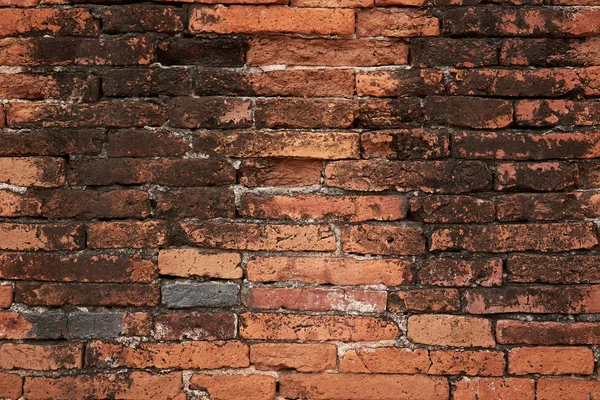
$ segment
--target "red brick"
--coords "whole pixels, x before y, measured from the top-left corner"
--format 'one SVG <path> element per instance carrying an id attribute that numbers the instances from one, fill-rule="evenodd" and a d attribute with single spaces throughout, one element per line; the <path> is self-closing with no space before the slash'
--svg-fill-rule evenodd
<path id="1" fill-rule="evenodd" d="M 349 253 L 372 254 L 395 255 L 419 255 L 424 254 L 426 245 L 422 228 L 417 225 L 402 224 L 402 225 L 387 226 L 377 225 L 360 225 L 346 226 L 342 227 L 341 234 L 342 247 L 344 251 Z"/>
<path id="2" fill-rule="evenodd" d="M 12 305 L 13 301 L 13 287 L 8 285 L 1 285 L 0 288 L 0 308 L 8 308 Z"/>
<path id="3" fill-rule="evenodd" d="M 39 8 L 31 9 L 5 8 L 0 10 L 0 18 L 3 22 L 0 32 L 0 36 L 37 35 L 68 36 L 97 36 L 99 32 L 99 24 L 93 17 L 88 9 L 80 8 L 63 9 L 53 8 Z"/>
<path id="4" fill-rule="evenodd" d="M 433 196 L 418 196 L 410 199 L 410 209 L 409 213 L 411 217 L 429 223 L 477 223 L 490 222 L 495 219 L 495 209 L 493 201 L 466 196 L 431 195 Z"/>
<path id="5" fill-rule="evenodd" d="M 276 378 L 269 376 L 256 374 L 250 375 L 217 375 L 195 374 L 190 378 L 190 388 L 207 392 L 213 398 L 223 400 L 274 400 L 276 389 Z"/>
<path id="6" fill-rule="evenodd" d="M 88 236 L 87 240 L 89 248 L 123 248 L 128 247 L 135 248 L 160 247 L 166 244 L 167 226 L 166 221 L 156 220 L 155 221 L 135 222 L 102 222 L 91 224 L 88 229 Z"/>
<path id="7" fill-rule="evenodd" d="M 418 190 L 426 192 L 447 193 L 457 193 L 484 190 L 490 187 L 492 178 L 487 166 L 481 162 L 469 161 L 417 161 L 395 162 L 379 160 L 362 160 L 360 161 L 340 161 L 328 163 L 325 169 L 325 181 L 328 186 L 338 187 L 349 190 L 364 191 L 380 191 L 392 189 L 403 192 Z"/>
<path id="8" fill-rule="evenodd" d="M 152 332 L 153 324 L 153 318 L 151 314 L 144 312 L 134 312 L 132 313 L 127 313 L 123 316 L 121 333 L 126 336 L 150 336 Z"/>
<path id="9" fill-rule="evenodd" d="M 335 369 L 337 361 L 337 347 L 333 344 L 318 344 L 258 343 L 250 346 L 250 361 L 253 366 L 260 370 L 269 370 L 294 369 L 300 372 L 321 372 L 327 370 Z"/>
<path id="10" fill-rule="evenodd" d="M 312 8 L 308 9 L 279 6 L 217 6 L 211 7 L 198 7 L 191 10 L 189 30 L 194 33 L 208 32 L 221 34 L 240 33 L 252 34 L 263 33 L 288 33 L 334 35 L 348 36 L 354 34 L 354 11 L 345 9 L 328 9 Z"/>
<path id="11" fill-rule="evenodd" d="M 225 279 L 237 279 L 242 277 L 243 273 L 240 265 L 241 261 L 241 256 L 236 253 L 210 253 L 195 249 L 189 248 L 184 248 L 180 249 L 168 249 L 160 250 L 158 257 L 158 270 L 161 275 L 168 275 L 182 277 L 198 276 L 203 277 L 209 277 Z"/>
<path id="12" fill-rule="evenodd" d="M 523 375 L 532 374 L 553 375 L 576 374 L 588 375 L 594 373 L 594 355 L 591 349 L 580 347 L 538 347 L 524 348 L 513 348 L 508 353 L 508 373 L 515 375 Z"/>
<path id="13" fill-rule="evenodd" d="M 75 250 L 82 249 L 85 244 L 85 238 L 84 227 L 80 225 L 64 224 L 22 224 L 0 223 L 0 249 L 5 250 L 45 250 L 49 251 L 66 250 Z"/>
<path id="14" fill-rule="evenodd" d="M 7 399 L 12 400 L 16 400 L 22 397 L 23 389 L 23 378 L 16 374 L 12 374 L 0 372 L 0 396 Z"/>
<path id="15" fill-rule="evenodd" d="M 196 245 L 224 249 L 283 251 L 335 251 L 335 239 L 334 234 L 330 227 L 325 225 L 262 224 L 243 222 L 206 222 L 188 221 L 180 224 L 182 230 L 190 243 Z"/>
<path id="16" fill-rule="evenodd" d="M 575 187 L 578 180 L 578 168 L 576 164 L 560 162 L 542 162 L 538 163 L 510 163 L 500 164 L 496 167 L 495 182 L 495 190 L 501 190 L 543 191 L 559 191 Z"/>
<path id="17" fill-rule="evenodd" d="M 309 186 L 321 183 L 321 174 L 323 166 L 322 162 L 318 160 L 273 159 L 247 159 L 243 160 L 239 168 L 240 174 L 239 183 L 243 185 L 252 187 L 261 186 L 288 187 Z"/>
<path id="18" fill-rule="evenodd" d="M 340 372 L 361 373 L 384 373 L 415 374 L 426 373 L 431 366 L 431 362 L 427 350 L 421 349 L 412 350 L 408 349 L 391 347 L 382 347 L 376 348 L 363 347 L 346 352 L 340 360 L 340 364 L 339 368 Z"/>
<path id="19" fill-rule="evenodd" d="M 89 397 L 100 398 L 114 397 L 118 399 L 149 398 L 166 400 L 170 399 L 177 400 L 186 399 L 183 391 L 182 374 L 178 372 L 163 374 L 153 374 L 145 372 L 130 372 L 122 374 L 114 374 L 98 373 L 91 375 L 80 375 L 53 377 L 29 377 L 25 378 L 24 391 L 25 398 L 38 399 L 81 398 Z"/>
<path id="20" fill-rule="evenodd" d="M 454 400 L 494 400 L 498 399 L 531 400 L 535 400 L 535 381 L 531 379 L 511 378 L 463 378 L 454 384 L 453 393 Z"/>
<path id="21" fill-rule="evenodd" d="M 509 39 L 504 41 L 500 49 L 500 61 L 502 65 L 535 66 L 579 66 L 596 65 L 598 57 L 600 54 L 600 39 L 596 38 L 591 38 L 583 40 L 576 40 L 549 38 L 542 39 Z"/>
<path id="22" fill-rule="evenodd" d="M 327 311 L 360 312 L 364 313 L 373 312 L 384 312 L 386 308 L 387 293 L 383 291 L 343 289 L 293 288 L 261 287 L 254 287 L 248 289 L 244 296 L 247 306 L 254 309 L 280 309 L 314 311 Z"/>
<path id="23" fill-rule="evenodd" d="M 374 341 L 394 339 L 399 335 L 399 328 L 393 323 L 376 317 L 353 316 L 315 315 L 285 314 L 275 314 L 245 313 L 240 315 L 240 337 L 246 339 L 269 340 L 304 341 L 342 341 L 346 342 L 367 341 Z"/>
<path id="24" fill-rule="evenodd" d="M 446 38 L 422 38 L 411 40 L 412 64 L 418 67 L 454 66 L 460 68 L 469 68 L 496 65 L 498 64 L 497 45 L 490 41 L 480 39 L 462 38 L 458 39 Z"/>
<path id="25" fill-rule="evenodd" d="M 147 32 L 175 33 L 183 31 L 186 18 L 185 10 L 181 8 L 163 6 L 143 5 L 128 5 L 124 6 L 111 6 L 104 11 L 102 23 L 103 32 L 114 33 Z"/>
<path id="26" fill-rule="evenodd" d="M 106 149 L 108 157 L 145 157 L 168 156 L 176 156 L 181 155 L 189 150 L 189 143 L 184 139 L 176 134 L 163 131 L 137 130 L 123 130 L 112 132 L 108 135 L 108 141 Z"/>
<path id="27" fill-rule="evenodd" d="M 388 310 L 392 312 L 404 313 L 409 312 L 451 312 L 460 310 L 461 306 L 461 298 L 457 289 L 414 289 L 408 290 L 390 292 L 388 302 Z"/>
<path id="28" fill-rule="evenodd" d="M 313 7 L 336 8 L 340 7 L 347 8 L 354 8 L 373 7 L 374 3 L 374 0 L 291 0 L 290 5 L 296 7 Z"/>
<path id="29" fill-rule="evenodd" d="M 209 129 L 242 128 L 251 126 L 252 110 L 252 103 L 248 99 L 230 98 L 208 97 L 193 98 L 195 97 L 176 97 L 170 100 L 168 111 L 171 126 L 179 128 L 198 128 Z"/>
<path id="30" fill-rule="evenodd" d="M 411 342 L 423 344 L 440 346 L 471 347 L 495 347 L 495 341 L 492 332 L 492 327 L 491 323 L 488 319 L 448 315 L 414 315 L 409 317 L 408 322 L 408 338 Z"/>
<path id="31" fill-rule="evenodd" d="M 503 264 L 501 259 L 468 259 L 462 258 L 428 258 L 425 263 L 418 272 L 418 280 L 422 285 L 466 287 L 471 286 L 481 286 L 485 287 L 498 286 L 502 285 Z"/>
<path id="32" fill-rule="evenodd" d="M 26 319 L 24 315 L 16 312 L 0 312 L 0 339 L 24 339 L 36 336 L 33 331 L 35 330 L 34 324 Z M 1 373 L 0 377 L 2 377 Z M 2 388 L 1 384 L 0 388 Z"/>
<path id="33" fill-rule="evenodd" d="M 465 350 L 461 351 L 455 350 L 435 350 L 428 352 L 432 363 L 426 373 L 436 375 L 460 375 L 464 374 L 468 376 L 500 376 L 504 375 L 505 365 L 504 353 L 499 351 L 473 351 Z"/>
<path id="34" fill-rule="evenodd" d="M 248 346 L 239 342 L 193 342 L 171 343 L 156 343 L 144 342 L 135 347 L 129 347 L 124 345 L 95 341 L 87 344 L 85 366 L 104 368 L 127 367 L 125 368 L 191 369 L 245 368 L 249 366 L 249 353 Z"/>
<path id="35" fill-rule="evenodd" d="M 445 92 L 443 72 L 441 70 L 413 69 L 402 69 L 400 70 L 383 70 L 363 72 L 357 73 L 356 80 L 356 91 L 359 96 L 394 97 L 413 96 L 423 96 L 440 94 Z"/>
<path id="36" fill-rule="evenodd" d="M 518 221 L 522 220 L 537 221 L 546 221 L 572 219 L 579 219 L 594 218 L 600 214 L 599 202 L 600 196 L 597 192 L 574 192 L 568 193 L 528 194 L 516 194 L 504 196 L 496 198 L 497 219 L 501 221 Z"/>
<path id="37" fill-rule="evenodd" d="M 287 398 L 336 399 L 356 400 L 361 399 L 381 400 L 388 399 L 391 393 L 408 398 L 420 398 L 434 400 L 448 399 L 449 389 L 447 379 L 440 377 L 431 377 L 420 375 L 375 375 L 353 374 L 281 374 L 280 379 L 280 394 Z"/>
<path id="38" fill-rule="evenodd" d="M 474 225 L 440 229 L 433 232 L 431 238 L 430 250 L 435 251 L 464 250 L 472 252 L 486 252 L 501 253 L 505 252 L 533 250 L 545 252 L 556 252 L 591 248 L 598 244 L 592 224 L 574 222 L 572 223 L 537 224 L 505 224 L 501 225 L 479 226 Z"/>
<path id="39" fill-rule="evenodd" d="M 293 128 L 304 129 L 308 128 L 312 129 L 321 128 L 351 128 L 354 122 L 356 111 L 354 102 L 346 99 L 312 98 L 276 98 L 272 99 L 257 99 L 254 117 L 257 127 L 262 128 Z"/>
<path id="40" fill-rule="evenodd" d="M 349 258 L 285 257 L 256 257 L 247 263 L 247 272 L 249 281 L 270 282 L 292 280 L 322 284 L 345 285 L 371 285 L 382 284 L 388 286 L 408 285 L 413 281 L 414 265 L 409 260 L 397 259 L 368 259 L 360 260 Z"/>
<path id="41" fill-rule="evenodd" d="M 402 197 L 388 196 L 329 196 L 313 194 L 299 195 L 264 195 L 244 194 L 241 199 L 241 204 L 238 211 L 241 216 L 264 219 L 288 219 L 292 220 L 313 219 L 341 220 L 355 222 L 370 220 L 382 220 L 391 221 L 405 218 L 406 199 Z"/>
<path id="42" fill-rule="evenodd" d="M 537 389 L 538 399 L 543 400 L 585 400 L 600 396 L 600 383 L 596 380 L 587 380 L 564 378 L 553 379 L 549 378 L 542 378 L 538 380 Z"/>
<path id="43" fill-rule="evenodd" d="M 437 36 L 440 32 L 438 19 L 429 15 L 427 12 L 418 10 L 396 9 L 386 9 L 376 8 L 374 9 L 357 11 L 356 28 L 357 37 L 376 36 L 402 37 L 425 36 Z"/>
<path id="44" fill-rule="evenodd" d="M 193 217 L 201 219 L 218 218 L 218 217 L 231 218 L 235 217 L 235 204 L 234 194 L 232 190 L 228 188 L 208 188 L 194 188 L 172 189 L 168 191 L 162 192 L 158 195 L 156 210 L 156 215 L 163 217 L 178 218 Z"/>
<path id="45" fill-rule="evenodd" d="M 533 322 L 506 320 L 499 320 L 496 326 L 496 335 L 498 343 L 505 344 L 555 345 L 587 345 L 600 344 L 600 324 L 591 322 Z"/>
<path id="46" fill-rule="evenodd" d="M 405 160 L 412 159 L 435 159 L 448 157 L 450 154 L 450 139 L 448 133 L 444 130 L 423 129 L 419 128 L 415 129 L 388 130 L 365 132 L 361 134 L 361 146 L 362 158 L 379 158 Z"/>
<path id="47" fill-rule="evenodd" d="M 5 343 L 0 348 L 0 367 L 4 370 L 18 369 L 37 370 L 45 370 L 74 369 L 82 367 L 83 349 L 83 345 L 79 344 L 56 344 L 46 345 Z"/>
<path id="48" fill-rule="evenodd" d="M 597 125 L 600 118 L 600 103 L 591 101 L 551 100 L 520 100 L 515 102 L 515 120 L 518 125 L 528 127 L 545 127 L 559 125 L 569 125 L 584 126 Z"/>
<path id="49" fill-rule="evenodd" d="M 0 159 L 0 181 L 10 184 L 20 186 L 25 186 L 44 187 L 49 188 L 64 185 L 65 181 L 65 163 L 63 159 L 46 157 L 4 157 Z"/>
<path id="50" fill-rule="evenodd" d="M 188 340 L 218 340 L 231 339 L 236 336 L 236 318 L 234 314 L 202 313 L 175 313 L 173 314 L 160 314 L 155 317 L 154 333 L 154 337 L 159 340 L 173 340 L 177 341 Z"/>
<path id="51" fill-rule="evenodd" d="M 426 121 L 438 125 L 450 125 L 469 128 L 480 129 L 494 129 L 505 128 L 513 123 L 513 107 L 512 102 L 506 100 L 487 98 L 480 98 L 465 96 L 442 97 L 436 96 L 432 96 L 425 99 L 423 112 Z"/>
<path id="52" fill-rule="evenodd" d="M 407 63 L 408 53 L 408 47 L 405 43 L 399 42 L 372 40 L 355 40 L 307 39 L 281 36 L 274 38 L 252 38 L 249 42 L 249 48 L 247 56 L 249 65 L 268 65 L 277 64 L 313 66 L 362 66 L 401 65 Z"/>
<path id="53" fill-rule="evenodd" d="M 15 302 L 33 306 L 61 306 L 65 305 L 86 306 L 158 306 L 160 294 L 159 287 L 155 285 L 112 283 L 53 283 L 19 282 L 16 285 Z"/>
<path id="54" fill-rule="evenodd" d="M 53 98 L 67 100 L 71 100 L 94 101 L 98 99 L 100 87 L 98 78 L 92 75 L 75 73 L 60 73 L 38 74 L 21 73 L 13 74 L 0 74 L 0 94 L 3 98 L 18 99 L 29 99 L 31 100 Z"/>
<path id="55" fill-rule="evenodd" d="M 535 283 L 552 283 L 569 284 L 592 283 L 600 283 L 600 272 L 595 267 L 600 261 L 596 255 L 546 255 L 520 254 L 510 256 L 507 260 L 507 271 L 509 279 L 514 282 Z"/>
<path id="56" fill-rule="evenodd" d="M 314 132 L 284 131 L 234 131 L 225 133 L 213 132 L 198 132 L 194 138 L 194 150 L 201 153 L 218 155 L 237 158 L 260 157 L 282 157 L 324 159 L 360 158 L 359 134 L 351 132 Z"/>

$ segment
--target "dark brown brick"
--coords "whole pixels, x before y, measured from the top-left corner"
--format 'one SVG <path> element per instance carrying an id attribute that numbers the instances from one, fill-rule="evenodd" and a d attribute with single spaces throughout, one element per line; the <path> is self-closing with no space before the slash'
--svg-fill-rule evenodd
<path id="1" fill-rule="evenodd" d="M 157 58 L 160 63 L 166 65 L 198 65 L 208 67 L 240 67 L 244 65 L 244 45 L 242 41 L 238 39 L 203 39 L 181 38 L 173 38 L 160 43 L 157 48 Z"/>
<path id="2" fill-rule="evenodd" d="M 104 32 L 111 33 L 150 32 L 174 33 L 183 31 L 186 18 L 186 11 L 182 8 L 164 6 L 142 5 L 128 5 L 124 6 L 111 6 L 104 11 L 102 28 Z"/>
<path id="3" fill-rule="evenodd" d="M 108 157 L 139 157 L 180 156 L 190 150 L 190 145 L 188 139 L 184 138 L 180 135 L 162 130 L 139 130 L 122 130 L 109 132 L 106 148 Z"/>
<path id="4" fill-rule="evenodd" d="M 355 116 L 355 103 L 347 100 L 333 99 L 314 99 L 290 98 L 288 99 L 258 99 L 256 103 L 255 118 L 257 127 L 264 128 L 348 128 L 352 126 Z"/>
<path id="5" fill-rule="evenodd" d="M 239 128 L 249 127 L 252 122 L 252 103 L 248 100 L 236 98 L 208 97 L 201 98 L 185 97 L 177 97 L 170 101 L 168 110 L 170 123 L 173 127 L 184 128 L 202 128 L 206 129 Z"/>
<path id="6" fill-rule="evenodd" d="M 156 211 L 158 216 L 170 218 L 186 218 L 190 217 L 202 219 L 219 218 L 234 218 L 235 214 L 235 203 L 234 194 L 231 189 L 223 188 L 185 188 L 183 189 L 172 189 L 168 191 L 160 193 L 157 200 L 157 206 Z"/>
<path id="7" fill-rule="evenodd" d="M 173 67 L 175 68 L 162 68 L 140 69 L 129 68 L 121 69 L 111 69 L 106 71 L 102 77 L 102 91 L 105 96 L 114 97 L 144 97 L 164 95 L 171 96 L 183 96 L 189 94 L 189 84 L 188 71 L 182 68 Z"/>

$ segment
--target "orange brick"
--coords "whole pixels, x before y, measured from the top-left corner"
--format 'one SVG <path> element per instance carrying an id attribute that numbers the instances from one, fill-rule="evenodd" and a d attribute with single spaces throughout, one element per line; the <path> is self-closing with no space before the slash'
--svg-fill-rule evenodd
<path id="1" fill-rule="evenodd" d="M 75 250 L 83 248 L 84 244 L 84 231 L 83 226 L 79 225 L 63 224 L 22 224 L 0 223 L 0 249 L 9 250 L 46 250 L 50 251 L 61 250 Z"/>
<path id="2" fill-rule="evenodd" d="M 525 347 L 521 348 L 513 348 L 508 353 L 508 373 L 515 375 L 524 375 L 531 374 L 554 375 L 577 374 L 585 375 L 594 373 L 594 354 L 590 348 L 580 347 Z"/>
<path id="3" fill-rule="evenodd" d="M 464 374 L 470 376 L 500 376 L 504 375 L 505 365 L 504 353 L 499 351 L 473 351 L 435 350 L 430 352 L 431 366 L 427 373 L 437 375 L 459 375 Z"/>
<path id="4" fill-rule="evenodd" d="M 530 379 L 510 378 L 463 378 L 455 383 L 453 394 L 455 400 L 496 400 L 500 399 L 523 400 L 535 400 L 534 380 Z"/>
<path id="5" fill-rule="evenodd" d="M 0 372 L 0 397 L 11 400 L 16 400 L 22 397 L 23 390 L 23 378 L 18 375 Z"/>
<path id="6" fill-rule="evenodd" d="M 386 9 L 376 8 L 369 10 L 361 10 L 357 11 L 356 32 L 358 37 L 375 36 L 406 37 L 421 36 L 435 36 L 439 35 L 439 22 L 437 18 L 429 16 L 426 11 L 416 10 L 409 10 L 401 8 L 395 9 Z"/>
<path id="7" fill-rule="evenodd" d="M 13 301 L 13 287 L 8 285 L 4 285 L 0 286 L 0 308 L 8 308 L 12 305 Z"/>
<path id="8" fill-rule="evenodd" d="M 412 342 L 431 345 L 448 346 L 473 347 L 495 347 L 495 342 L 492 332 L 492 326 L 490 321 L 486 319 L 447 315 L 414 315 L 408 318 L 408 339 Z"/>
<path id="9" fill-rule="evenodd" d="M 223 400 L 272 400 L 275 398 L 276 384 L 276 378 L 265 375 L 217 375 L 195 374 L 190 379 L 190 388 L 207 392 L 211 398 Z"/>
<path id="10" fill-rule="evenodd" d="M 0 348 L 0 368 L 7 370 L 16 369 L 39 370 L 47 370 L 70 369 L 82 368 L 83 349 L 83 345 L 79 344 L 47 344 L 49 345 L 5 343 Z"/>
<path id="11" fill-rule="evenodd" d="M 383 373 L 416 374 L 427 373 L 431 364 L 427 350 L 421 349 L 414 350 L 390 347 L 371 348 L 363 347 L 358 349 L 347 351 L 340 360 L 339 372 L 366 373 Z"/>
<path id="12" fill-rule="evenodd" d="M 30 186 L 47 188 L 60 186 L 65 184 L 65 164 L 63 159 L 46 157 L 16 157 L 12 158 L 0 158 L 0 182 L 6 183 L 19 186 Z"/>
<path id="13" fill-rule="evenodd" d="M 250 345 L 250 361 L 253 366 L 261 370 L 269 370 L 294 369 L 301 372 L 321 372 L 326 370 L 335 369 L 337 361 L 337 347 L 333 344 L 292 344 L 261 343 Z"/>
<path id="14" fill-rule="evenodd" d="M 122 248 L 126 247 L 137 248 L 153 248 L 163 246 L 166 242 L 167 226 L 165 221 L 157 221 L 135 222 L 103 222 L 91 224 L 88 230 L 88 246 L 91 248 Z"/>
<path id="15" fill-rule="evenodd" d="M 243 271 L 240 265 L 241 261 L 241 256 L 237 253 L 209 253 L 191 248 L 183 248 L 179 249 L 168 249 L 160 250 L 158 256 L 158 266 L 159 274 L 182 277 L 198 276 L 225 279 L 238 279 L 242 277 Z"/>

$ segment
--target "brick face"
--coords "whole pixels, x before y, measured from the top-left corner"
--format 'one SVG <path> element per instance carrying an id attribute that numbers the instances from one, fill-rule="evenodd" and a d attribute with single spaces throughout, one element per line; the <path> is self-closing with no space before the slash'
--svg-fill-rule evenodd
<path id="1" fill-rule="evenodd" d="M 0 399 L 50 399 L 391 400 L 587 400 L 599 397 L 600 284 L 600 1 L 596 0 L 142 0 L 0 0 Z"/>

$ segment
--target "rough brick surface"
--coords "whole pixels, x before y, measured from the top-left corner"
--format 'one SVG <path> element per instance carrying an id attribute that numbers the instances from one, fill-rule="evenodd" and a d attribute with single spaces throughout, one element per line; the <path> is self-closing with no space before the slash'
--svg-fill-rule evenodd
<path id="1" fill-rule="evenodd" d="M 0 0 L 0 398 L 15 400 L 69 399 L 246 400 L 587 400 L 600 398 L 600 267 L 600 0 Z"/>

